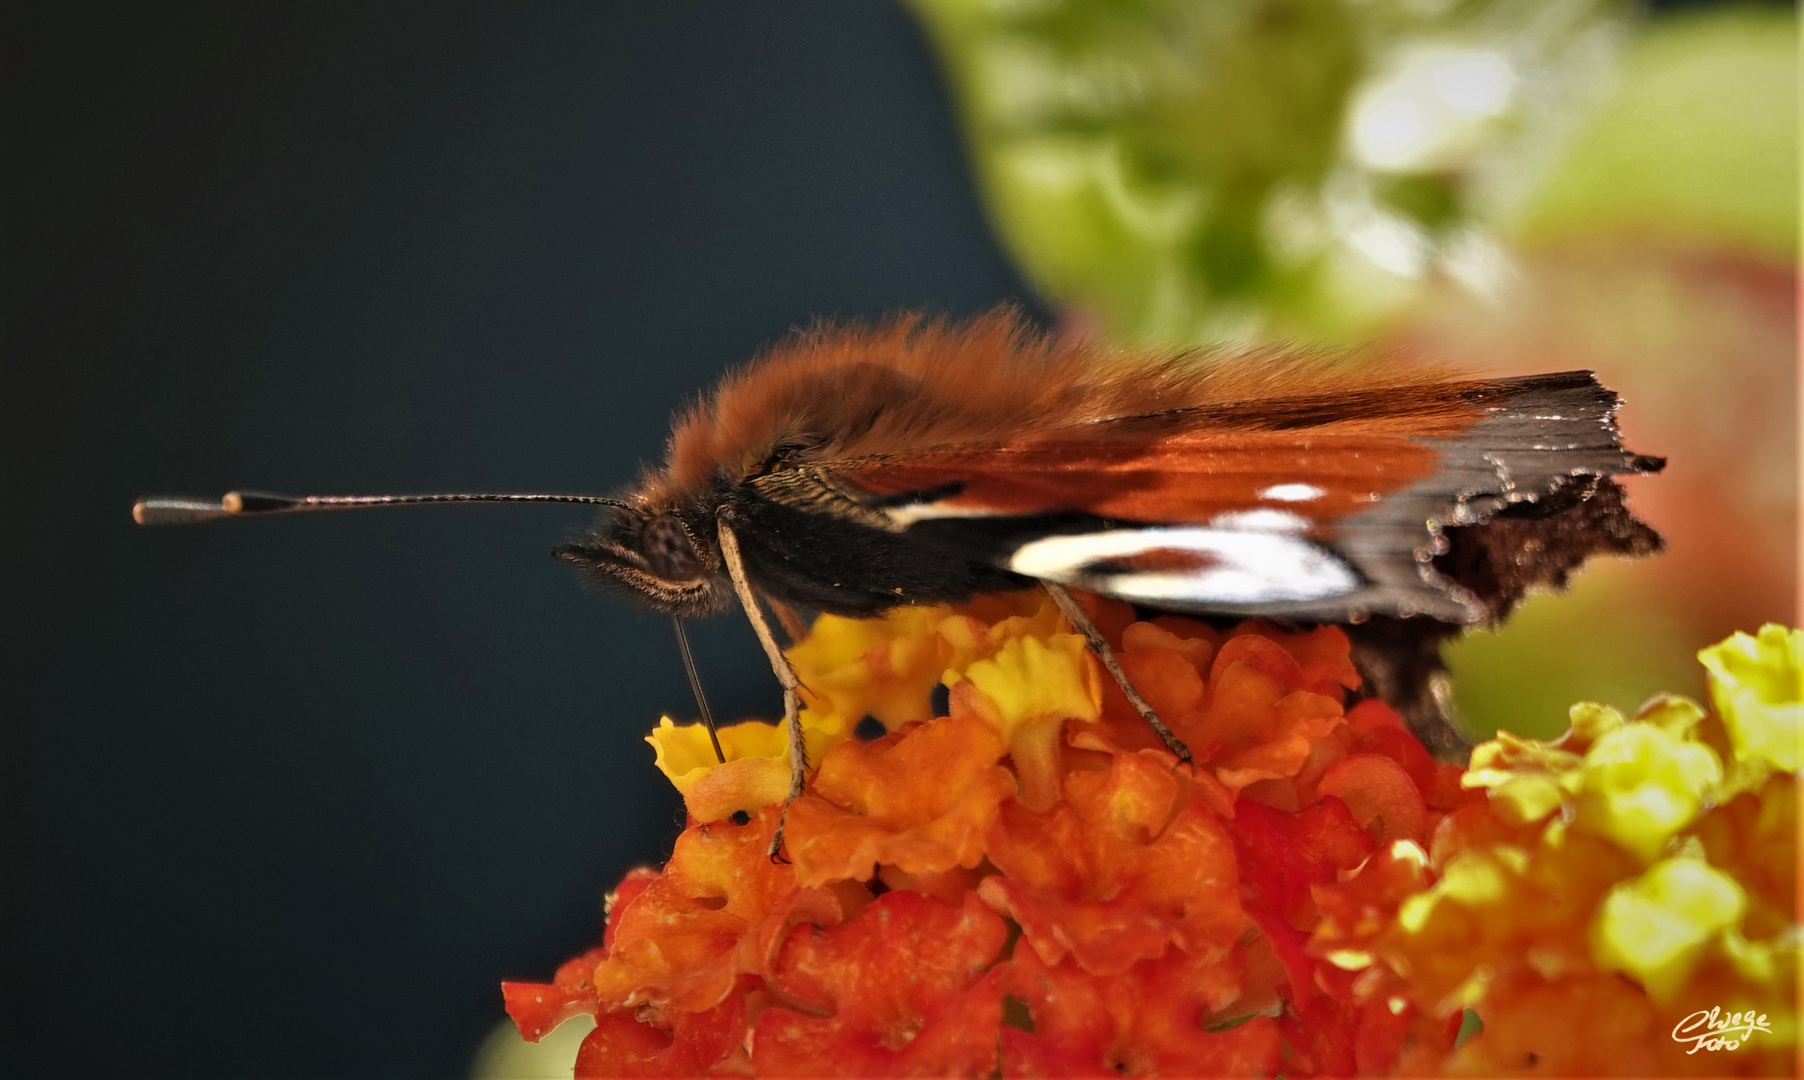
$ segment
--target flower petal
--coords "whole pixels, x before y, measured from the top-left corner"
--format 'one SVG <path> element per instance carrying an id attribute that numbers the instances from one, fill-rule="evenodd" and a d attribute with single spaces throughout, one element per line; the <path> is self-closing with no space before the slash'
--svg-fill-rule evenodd
<path id="1" fill-rule="evenodd" d="M 766 1007 L 754 1025 L 752 1061 L 759 1072 L 783 1076 L 986 1075 L 996 1067 L 996 1034 L 1003 1014 L 997 977 L 986 975 L 1008 938 L 1006 925 L 969 893 L 962 905 L 953 905 L 912 892 L 895 891 L 878 898 L 852 920 L 827 930 L 799 926 L 786 941 L 771 977 L 772 987 L 787 1000 L 815 1006 L 811 1013 L 788 1007 Z"/>
<path id="2" fill-rule="evenodd" d="M 750 1063 L 742 1047 L 747 1029 L 746 979 L 737 992 L 713 1008 L 699 1013 L 675 1012 L 668 1028 L 661 1028 L 624 1011 L 604 1015 L 580 1045 L 574 1069 L 575 1080 L 604 1080 L 615 1077 L 663 1077 L 699 1075 L 715 1070 L 730 1073 L 750 1073 Z"/>
<path id="3" fill-rule="evenodd" d="M 1794 772 L 1800 767 L 1800 746 L 1804 744 L 1804 631 L 1767 623 L 1755 637 L 1741 632 L 1697 654 L 1710 675 L 1710 697 L 1728 730 L 1738 758 L 1764 762 L 1781 771 Z"/>
<path id="4" fill-rule="evenodd" d="M 654 747 L 656 765 L 682 794 L 690 815 L 703 823 L 722 820 L 738 812 L 752 813 L 786 798 L 790 784 L 789 742 L 781 724 L 748 721 L 718 729 L 726 762 L 719 761 L 704 725 L 676 725 L 666 716 L 645 740 Z M 839 714 L 804 709 L 800 716 L 808 759 L 817 760 L 832 746 L 844 740 L 851 730 Z"/>
<path id="5" fill-rule="evenodd" d="M 816 886 L 840 879 L 870 880 L 878 864 L 893 865 L 910 874 L 938 874 L 957 867 L 974 868 L 983 859 L 983 839 L 1002 801 L 1017 790 L 1013 775 L 995 764 L 1005 750 L 1001 739 L 988 722 L 964 712 L 910 728 L 872 744 L 845 742 L 826 755 L 810 792 L 790 807 L 787 846 L 799 883 Z"/>
<path id="6" fill-rule="evenodd" d="M 1220 823 L 1201 802 L 1179 804 L 1180 786 L 1162 754 L 1117 754 L 1106 770 L 1068 776 L 1064 801 L 1045 812 L 1035 812 L 1017 802 L 1006 803 L 986 843 L 990 858 L 1002 874 L 983 880 L 978 891 L 992 906 L 1017 920 L 1027 942 L 1051 964 L 1069 953 L 1083 969 L 1099 974 L 1118 974 L 1140 959 L 1161 955 L 1170 944 L 1204 955 L 1227 948 L 1241 929 L 1232 844 Z"/>
<path id="7" fill-rule="evenodd" d="M 1254 1016 L 1237 1023 L 1220 1023 L 1221 1011 L 1233 1002 L 1240 986 L 1240 965 L 1229 957 L 1205 959 L 1177 950 L 1109 976 L 1096 976 L 1070 961 L 1048 965 L 1036 951 L 1017 949 L 1014 958 L 1000 968 L 1003 990 L 1024 1009 L 1020 1025 L 1002 1029 L 1002 1071 L 1004 1076 L 1256 1076 L 1276 1073 L 1281 1051 L 1276 1027 L 1269 1017 Z"/>

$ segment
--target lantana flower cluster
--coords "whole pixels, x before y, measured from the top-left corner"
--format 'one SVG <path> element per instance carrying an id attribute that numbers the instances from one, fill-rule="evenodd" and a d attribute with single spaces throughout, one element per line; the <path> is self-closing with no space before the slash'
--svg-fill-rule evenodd
<path id="1" fill-rule="evenodd" d="M 1798 1065 L 1797 774 L 1804 723 L 1804 634 L 1769 625 L 1756 636 L 1739 634 L 1699 654 L 1709 674 L 1713 712 L 1684 697 L 1657 695 L 1631 717 L 1592 703 L 1573 707 L 1569 733 L 1550 743 L 1504 735 L 1475 749 L 1464 784 L 1488 796 L 1458 809 L 1436 828 L 1427 847 L 1399 843 L 1382 850 L 1352 879 L 1316 892 L 1323 918 L 1312 936 L 1311 954 L 1326 956 L 1352 978 L 1355 1000 L 1390 997 L 1438 1016 L 1468 1006 L 1484 1021 L 1483 1035 L 1448 1055 L 1421 1054 L 1406 1066 L 1455 1075 L 1795 1075 Z"/>
<path id="2" fill-rule="evenodd" d="M 1798 673 L 1798 635 L 1721 646 L 1716 714 L 1668 697 L 1631 720 L 1594 706 L 1575 710 L 1575 732 L 1553 745 L 1506 738 L 1479 748 L 1470 773 L 1433 760 L 1386 704 L 1351 700 L 1360 683 L 1339 628 L 1290 633 L 1253 621 L 1225 632 L 1176 616 L 1140 621 L 1124 606 L 1087 600 L 1131 680 L 1195 755 L 1185 764 L 1166 751 L 1049 600 L 1016 594 L 957 607 L 905 607 L 873 621 L 822 617 L 789 654 L 806 692 L 803 728 L 813 774 L 786 817 L 783 862 L 769 858 L 790 767 L 778 725 L 751 722 L 722 729 L 723 765 L 700 728 L 663 722 L 649 739 L 690 814 L 665 868 L 632 870 L 610 896 L 602 946 L 560 967 L 552 984 L 504 983 L 507 1010 L 528 1040 L 581 1013 L 597 1021 L 579 1050 L 575 1075 L 1348 1075 L 1398 1072 L 1585 1071 L 1588 1058 L 1558 1057 L 1560 1033 L 1596 1005 L 1607 1024 L 1581 1039 L 1608 1071 L 1622 1070 L 1611 1049 L 1704 997 L 1727 1010 L 1746 1000 L 1785 1025 L 1796 947 L 1790 875 L 1798 692 L 1763 682 L 1777 648 Z M 1486 1023 L 1483 1035 L 1453 1046 L 1468 1008 Z M 870 742 L 854 736 L 866 716 L 888 731 Z M 1653 1074 L 1686 1054 L 1654 1046 Z"/>

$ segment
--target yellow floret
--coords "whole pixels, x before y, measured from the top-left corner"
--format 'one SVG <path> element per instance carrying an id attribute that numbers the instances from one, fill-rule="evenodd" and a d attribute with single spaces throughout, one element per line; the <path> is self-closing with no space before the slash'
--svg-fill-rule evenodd
<path id="1" fill-rule="evenodd" d="M 870 714 L 890 728 L 932 717 L 930 694 L 945 663 L 941 639 L 934 631 L 949 614 L 949 608 L 906 606 L 872 619 L 853 619 L 823 614 L 816 620 L 810 633 L 786 652 L 811 701 L 841 715 L 859 719 Z"/>
<path id="2" fill-rule="evenodd" d="M 1603 902 L 1592 928 L 1592 955 L 1600 968 L 1624 972 L 1639 981 L 1656 1003 L 1669 1004 L 1695 968 L 1711 939 L 1738 922 L 1747 908 L 1746 894 L 1730 875 L 1695 858 L 1671 858 L 1656 864 L 1640 877 L 1615 886 Z"/>
<path id="3" fill-rule="evenodd" d="M 1800 763 L 1800 740 L 1804 738 L 1804 632 L 1767 623 L 1756 636 L 1738 632 L 1717 645 L 1701 650 L 1698 656 L 1710 675 L 1710 697 L 1728 732 L 1737 758 L 1760 762 L 1782 771 L 1797 771 Z"/>
<path id="4" fill-rule="evenodd" d="M 963 673 L 947 669 L 941 678 L 949 687 L 967 679 L 996 705 L 1003 725 L 999 732 L 1007 742 L 1020 726 L 1048 719 L 1096 719 L 1100 712 L 1101 688 L 1082 635 L 1058 633 L 1044 640 L 1024 636 L 1006 641 L 991 657 L 971 663 Z"/>
<path id="5" fill-rule="evenodd" d="M 683 796 L 689 813 L 701 822 L 720 820 L 740 811 L 750 813 L 786 798 L 791 772 L 787 737 L 781 723 L 749 721 L 718 729 L 726 763 L 718 761 L 705 727 L 701 724 L 677 725 L 665 716 L 646 740 L 655 749 L 655 763 Z M 804 742 L 809 759 L 817 763 L 822 753 L 849 735 L 849 727 L 838 714 L 805 709 L 801 714 Z"/>
<path id="6" fill-rule="evenodd" d="M 1722 767 L 1714 752 L 1702 744 L 1681 739 L 1650 723 L 1628 724 L 1599 738 L 1585 757 L 1577 824 L 1586 830 L 1607 837 L 1648 862 L 1657 857 L 1672 837 L 1696 818 L 1712 788 L 1722 780 Z"/>
<path id="7" fill-rule="evenodd" d="M 975 691 L 973 707 L 998 732 L 1009 749 L 1023 804 L 1035 809 L 1047 809 L 1058 799 L 1063 725 L 1067 719 L 1095 720 L 1100 714 L 1101 692 L 1099 678 L 1082 635 L 1058 632 L 1046 637 L 1016 637 L 1005 639 L 990 657 L 969 663 L 962 673 L 948 668 L 941 679 L 959 695 Z"/>

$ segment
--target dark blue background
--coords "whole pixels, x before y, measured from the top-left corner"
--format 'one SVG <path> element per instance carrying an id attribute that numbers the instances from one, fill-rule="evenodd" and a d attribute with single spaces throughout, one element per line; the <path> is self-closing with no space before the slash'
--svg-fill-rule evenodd
<path id="1" fill-rule="evenodd" d="M 135 530 L 126 509 L 142 492 L 508 490 L 612 491 L 661 450 L 670 411 L 763 343 L 821 314 L 871 315 L 906 306 L 963 314 L 1022 293 L 976 206 L 942 86 L 917 29 L 898 7 L 825 1 L 811 4 L 418 4 L 8 5 L 4 17 L 4 387 L 4 742 L 4 1068 L 7 1075 L 453 1076 L 500 1014 L 499 979 L 540 978 L 597 938 L 600 897 L 630 865 L 663 857 L 681 813 L 641 739 L 661 711 L 692 712 L 667 623 L 583 591 L 547 550 L 588 515 L 571 507 L 437 509 Z M 701 670 L 722 714 L 771 716 L 780 699 L 748 631 L 728 620 L 700 631 Z"/>

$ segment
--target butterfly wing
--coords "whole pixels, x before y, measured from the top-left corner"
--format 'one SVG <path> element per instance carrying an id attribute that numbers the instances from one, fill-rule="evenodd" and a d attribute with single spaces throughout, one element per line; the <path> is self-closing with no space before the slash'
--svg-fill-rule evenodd
<path id="1" fill-rule="evenodd" d="M 1433 383 L 1337 396 L 1239 402 L 1102 420 L 1035 433 L 1006 443 L 952 446 L 776 470 L 755 482 L 762 496 L 799 509 L 828 512 L 895 533 L 947 556 L 1169 610 L 1343 619 L 1365 614 L 1425 614 L 1450 623 L 1482 622 L 1514 598 L 1485 595 L 1445 572 L 1446 530 L 1482 526 L 1500 514 L 1556 517 L 1584 504 L 1605 477 L 1657 469 L 1659 461 L 1624 452 L 1612 417 L 1619 401 L 1586 371 L 1485 382 Z"/>

